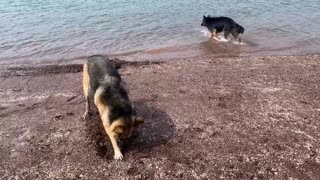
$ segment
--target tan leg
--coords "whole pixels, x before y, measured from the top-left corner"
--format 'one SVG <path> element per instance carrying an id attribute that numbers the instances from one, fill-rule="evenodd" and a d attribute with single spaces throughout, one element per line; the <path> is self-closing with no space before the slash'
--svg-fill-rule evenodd
<path id="1" fill-rule="evenodd" d="M 111 141 L 114 151 L 114 159 L 118 160 L 122 160 L 123 156 L 118 145 L 117 140 L 117 134 L 112 131 L 113 127 L 110 127 L 108 116 L 109 116 L 109 110 L 107 106 L 102 103 L 100 99 L 100 95 L 103 91 L 103 88 L 98 88 L 96 92 L 94 97 L 95 103 L 98 109 L 105 131 L 108 135 Z M 114 122 L 113 125 L 115 125 Z"/>
<path id="2" fill-rule="evenodd" d="M 86 105 L 84 114 L 82 118 L 83 120 L 87 120 L 89 117 L 89 113 L 91 110 L 91 109 L 88 97 L 86 97 Z"/>
<path id="3" fill-rule="evenodd" d="M 114 159 L 118 160 L 122 160 L 123 159 L 123 155 L 122 155 L 121 151 L 117 142 L 117 139 L 114 133 L 108 133 L 110 139 L 113 147 L 114 153 Z"/>
<path id="4" fill-rule="evenodd" d="M 86 102 L 86 106 L 84 114 L 82 118 L 84 120 L 85 120 L 90 116 L 88 116 L 91 109 L 90 106 L 89 97 L 90 99 L 91 98 L 90 89 L 90 79 L 88 70 L 88 66 L 86 62 L 83 67 L 83 90 Z M 90 94 L 90 97 L 89 96 Z"/>
<path id="5" fill-rule="evenodd" d="M 122 129 L 123 123 L 124 122 L 120 120 L 116 120 L 116 121 L 112 123 L 112 124 L 108 126 L 108 128 L 105 127 L 108 135 L 111 141 L 114 151 L 114 159 L 118 160 L 122 160 L 123 156 L 121 152 L 120 148 L 117 141 L 119 133 L 121 134 L 123 131 L 123 127 Z"/>
<path id="6" fill-rule="evenodd" d="M 110 125 L 109 126 L 107 115 L 108 117 L 108 113 L 105 111 L 101 117 L 103 124 L 105 130 L 109 137 L 112 144 L 112 145 L 114 152 L 114 159 L 118 160 L 122 160 L 123 156 L 121 152 L 120 148 L 117 142 L 117 134 L 111 131 L 112 130 L 112 126 L 111 128 Z"/>
<path id="7" fill-rule="evenodd" d="M 216 32 L 212 32 L 212 38 L 216 38 L 217 37 L 217 33 Z"/>

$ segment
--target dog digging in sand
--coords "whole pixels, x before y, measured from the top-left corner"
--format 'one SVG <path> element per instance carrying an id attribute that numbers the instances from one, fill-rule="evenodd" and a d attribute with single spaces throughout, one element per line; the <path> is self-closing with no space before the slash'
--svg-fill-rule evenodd
<path id="1" fill-rule="evenodd" d="M 83 67 L 83 87 L 86 103 L 86 109 L 82 119 L 88 119 L 92 102 L 95 104 L 99 112 L 102 123 L 105 130 L 111 141 L 114 151 L 114 159 L 121 160 L 123 156 L 119 145 L 121 144 L 132 135 L 134 128 L 145 121 L 140 117 L 136 117 L 126 89 L 117 70 L 108 58 L 101 56 L 91 56 L 85 63 Z"/>
<path id="2" fill-rule="evenodd" d="M 224 38 L 227 39 L 230 34 L 231 33 L 235 39 L 237 39 L 240 43 L 241 41 L 242 40 L 238 37 L 239 35 L 244 33 L 244 29 L 241 25 L 237 24 L 234 20 L 228 17 L 210 17 L 210 15 L 208 16 L 203 16 L 203 20 L 202 21 L 201 26 L 204 26 L 208 28 L 212 35 L 212 38 L 217 38 L 217 34 L 223 31 L 224 33 Z"/>

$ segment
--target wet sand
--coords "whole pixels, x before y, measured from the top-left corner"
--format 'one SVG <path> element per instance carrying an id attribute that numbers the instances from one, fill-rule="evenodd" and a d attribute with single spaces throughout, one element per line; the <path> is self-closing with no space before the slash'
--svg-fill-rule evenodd
<path id="1" fill-rule="evenodd" d="M 289 179 L 290 177 L 300 179 L 320 179 L 320 90 L 320 55 L 304 56 L 262 57 L 221 58 L 207 57 L 178 59 L 166 62 L 119 62 L 122 77 L 128 82 L 131 98 L 139 115 L 145 117 L 145 124 L 139 128 L 131 142 L 126 148 L 123 161 L 114 161 L 111 146 L 103 131 L 98 115 L 93 115 L 89 121 L 82 121 L 81 117 L 84 111 L 84 101 L 81 84 L 82 64 L 56 65 L 38 65 L 28 66 L 18 65 L 0 66 L 0 179 L 159 179 Z"/>

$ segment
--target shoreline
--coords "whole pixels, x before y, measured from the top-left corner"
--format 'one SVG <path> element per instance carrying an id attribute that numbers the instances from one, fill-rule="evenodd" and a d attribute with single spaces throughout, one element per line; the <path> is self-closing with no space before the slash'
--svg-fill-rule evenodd
<path id="1" fill-rule="evenodd" d="M 230 54 L 212 55 L 205 55 L 185 56 L 177 57 L 173 56 L 169 57 L 158 57 L 154 59 L 150 58 L 133 59 L 133 57 L 128 56 L 124 56 L 121 54 L 112 55 L 104 54 L 93 54 L 96 55 L 101 55 L 109 57 L 110 59 L 114 59 L 123 63 L 129 62 L 127 63 L 131 64 L 130 63 L 136 64 L 147 62 L 145 63 L 160 62 L 166 62 L 184 60 L 204 59 L 217 58 L 219 59 L 224 58 L 265 58 L 263 57 L 269 58 L 276 57 L 274 58 L 280 57 L 278 58 L 285 57 L 303 57 L 316 56 L 320 56 L 320 52 L 313 52 L 315 53 L 296 54 L 276 55 L 278 54 L 270 55 L 266 55 L 248 54 L 234 55 Z M 32 62 L 28 61 L 23 62 L 23 61 L 16 62 L 14 63 L 6 61 L 0 61 L 0 67 L 4 67 L 27 66 L 37 66 L 58 65 L 62 65 L 83 64 L 86 59 L 91 56 L 85 56 L 81 57 L 67 59 L 63 59 L 50 61 L 49 60 L 39 61 Z"/>
<path id="2" fill-rule="evenodd" d="M 129 51 L 118 53 L 98 53 L 98 54 L 127 61 L 167 61 L 179 59 L 184 59 L 193 58 L 193 59 L 210 57 L 217 58 L 240 57 L 257 57 L 292 56 L 298 56 L 319 55 L 320 53 L 315 47 L 309 48 L 307 47 L 294 45 L 290 46 L 274 48 L 271 47 L 267 48 L 261 47 L 261 43 L 260 45 L 250 41 L 246 42 L 241 45 L 230 42 L 220 42 L 210 39 L 196 43 L 177 46 L 166 47 L 162 47 L 151 49 L 145 49 Z M 75 55 L 65 58 L 49 59 L 33 58 L 31 61 L 30 56 L 23 60 L 21 58 L 15 59 L 5 59 L 0 60 L 0 65 L 8 65 L 12 64 L 23 65 L 52 64 L 63 64 L 65 63 L 70 64 L 77 63 L 81 63 L 92 55 L 83 56 Z M 302 44 L 306 44 L 303 41 Z"/>
<path id="3" fill-rule="evenodd" d="M 1 160 L 0 179 L 20 178 L 25 179 L 67 178 L 82 179 L 128 178 L 135 179 L 220 179 L 248 179 L 252 178 L 275 179 L 320 179 L 320 137 L 319 133 L 320 125 L 320 55 L 284 56 L 204 57 L 177 58 L 166 61 L 115 61 L 122 66 L 119 71 L 129 88 L 129 95 L 137 110 L 138 114 L 145 118 L 145 124 L 139 128 L 124 154 L 124 161 L 118 162 L 112 159 L 112 149 L 101 127 L 98 115 L 92 115 L 92 121 L 81 121 L 85 105 L 81 87 L 82 61 L 71 64 L 54 64 L 0 65 L 0 156 Z"/>

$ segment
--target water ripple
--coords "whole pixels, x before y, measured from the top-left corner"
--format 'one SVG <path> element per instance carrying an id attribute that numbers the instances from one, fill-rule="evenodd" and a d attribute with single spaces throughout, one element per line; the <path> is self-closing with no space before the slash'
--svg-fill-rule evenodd
<path id="1" fill-rule="evenodd" d="M 265 52 L 272 54 L 277 54 L 285 52 L 290 48 L 290 53 L 297 49 L 301 53 L 313 51 L 318 52 L 320 40 L 320 10 L 320 1 L 316 0 L 301 1 L 297 0 L 277 1 L 252 1 L 231 0 L 227 1 L 217 0 L 213 2 L 208 0 L 194 0 L 176 1 L 154 0 L 147 1 L 137 0 L 112 0 L 106 1 L 70 0 L 66 1 L 60 0 L 50 1 L 28 0 L 0 0 L 0 7 L 0 63 L 6 61 L 38 61 L 55 60 L 82 57 L 97 53 L 128 54 L 151 52 L 152 56 L 159 55 L 155 52 L 168 52 L 172 55 L 176 55 L 175 51 L 185 54 L 218 53 L 211 47 L 216 45 L 207 42 L 204 49 L 202 44 L 210 39 L 205 29 L 200 26 L 202 15 L 218 15 L 230 16 L 246 28 L 244 37 L 248 47 L 242 47 L 241 51 L 246 53 Z M 235 47 L 227 45 L 221 49 Z"/>

